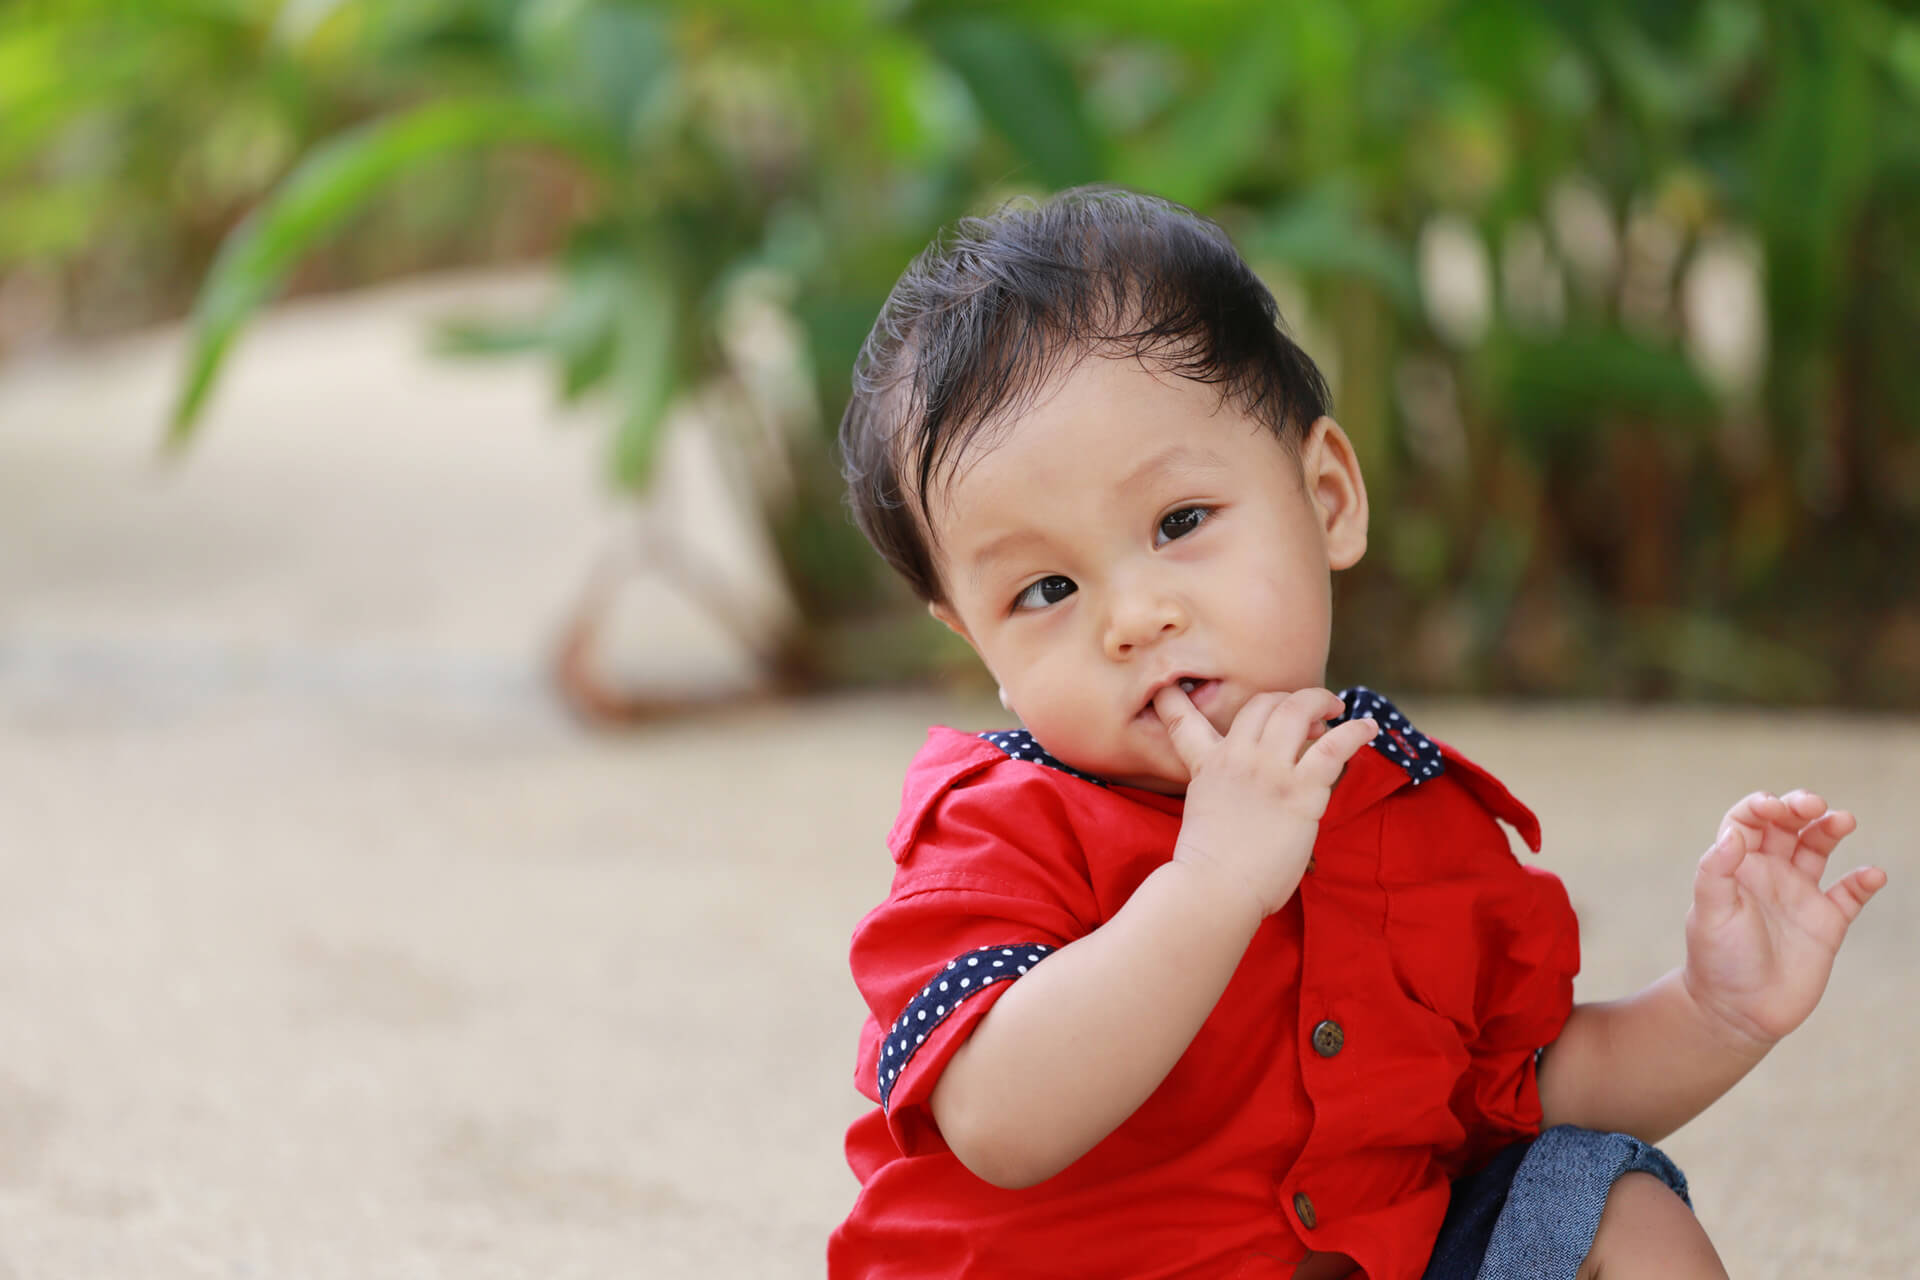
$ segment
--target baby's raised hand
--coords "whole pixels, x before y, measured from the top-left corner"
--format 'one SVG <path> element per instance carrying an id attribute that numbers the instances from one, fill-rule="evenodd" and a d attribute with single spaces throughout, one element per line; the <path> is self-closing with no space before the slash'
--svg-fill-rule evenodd
<path id="1" fill-rule="evenodd" d="M 1328 730 L 1324 724 L 1345 708 L 1338 696 L 1321 688 L 1254 695 L 1243 705 L 1225 735 L 1219 734 L 1176 685 L 1156 693 L 1154 705 L 1190 775 L 1183 821 L 1173 859 L 1212 872 L 1249 893 L 1262 918 L 1283 907 L 1304 874 L 1332 788 L 1346 763 L 1379 732 L 1372 719 L 1354 720 Z"/>
<path id="2" fill-rule="evenodd" d="M 1722 822 L 1718 839 L 1699 862 L 1687 924 L 1686 988 L 1698 1004 L 1739 1035 L 1764 1046 L 1781 1039 L 1809 1016 L 1823 993 L 1836 954 L 1852 921 L 1886 881 L 1885 872 L 1868 866 L 1853 870 L 1824 893 L 1819 886 L 1831 852 L 1858 824 L 1849 812 L 1829 809 L 1821 796 L 1796 790 L 1783 797 L 1754 792 L 1733 807 Z"/>

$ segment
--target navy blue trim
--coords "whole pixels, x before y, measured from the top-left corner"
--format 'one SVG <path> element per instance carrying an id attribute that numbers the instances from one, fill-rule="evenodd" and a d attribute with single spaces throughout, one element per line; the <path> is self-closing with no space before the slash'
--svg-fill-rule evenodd
<path id="1" fill-rule="evenodd" d="M 1103 787 L 1108 785 L 1104 779 L 1075 769 L 1047 753 L 1027 730 L 1003 730 L 983 732 L 978 736 L 998 747 L 1012 758 L 1030 761 Z"/>
<path id="2" fill-rule="evenodd" d="M 1356 686 L 1342 692 L 1341 696 L 1346 705 L 1346 713 L 1330 723 L 1337 725 L 1353 719 L 1373 718 L 1380 731 L 1369 745 L 1406 773 L 1412 785 L 1417 786 L 1445 772 L 1444 760 L 1438 747 L 1412 725 L 1390 700 L 1364 686 Z"/>
<path id="3" fill-rule="evenodd" d="M 958 1008 L 962 1002 L 998 982 L 1011 981 L 1022 975 L 1055 949 L 1046 944 L 1028 943 L 978 949 L 951 960 L 926 984 L 887 1031 L 877 1062 L 877 1086 L 883 1110 L 888 1108 L 894 1084 L 927 1036 Z"/>
<path id="4" fill-rule="evenodd" d="M 1441 750 L 1414 727 L 1389 699 L 1364 686 L 1353 686 L 1340 694 L 1346 710 L 1329 724 L 1338 725 L 1352 719 L 1372 717 L 1381 729 L 1369 745 L 1405 772 L 1414 787 L 1446 772 Z M 1071 767 L 1048 753 L 1026 729 L 980 732 L 979 737 L 1001 749 L 1011 758 L 1033 762 L 1104 788 L 1110 785 L 1106 780 Z"/>

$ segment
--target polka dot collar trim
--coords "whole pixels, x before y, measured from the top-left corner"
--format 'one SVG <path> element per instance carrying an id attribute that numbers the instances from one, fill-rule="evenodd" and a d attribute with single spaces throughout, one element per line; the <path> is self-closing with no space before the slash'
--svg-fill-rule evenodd
<path id="1" fill-rule="evenodd" d="M 1379 732 L 1369 745 L 1405 773 L 1414 787 L 1446 772 L 1441 750 L 1428 738 L 1417 730 L 1389 700 L 1364 686 L 1356 686 L 1341 693 L 1347 711 L 1332 723 L 1336 725 L 1353 719 L 1372 718 L 1379 727 Z"/>
<path id="2" fill-rule="evenodd" d="M 1101 778 L 1075 769 L 1047 753 L 1029 731 L 1023 730 L 984 731 L 979 736 L 999 748 L 1012 758 L 1031 762 L 1059 771 L 1101 787 L 1109 785 Z"/>
<path id="3" fill-rule="evenodd" d="M 1387 698 L 1364 686 L 1354 686 L 1341 694 L 1346 710 L 1330 724 L 1337 725 L 1356 718 L 1373 718 L 1381 729 L 1370 745 L 1390 762 L 1401 768 L 1415 787 L 1446 771 L 1440 749 L 1418 731 Z M 1009 757 L 1041 765 L 1104 788 L 1109 785 L 1105 780 L 1076 769 L 1050 755 L 1027 730 L 986 731 L 978 736 L 1004 751 Z"/>

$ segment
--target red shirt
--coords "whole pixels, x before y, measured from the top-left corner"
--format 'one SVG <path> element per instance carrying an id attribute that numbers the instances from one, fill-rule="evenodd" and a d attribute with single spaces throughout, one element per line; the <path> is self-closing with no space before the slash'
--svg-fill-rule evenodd
<path id="1" fill-rule="evenodd" d="M 973 1176 L 944 1145 L 927 1104 L 943 1066 L 1006 987 L 1047 952 L 1097 929 L 1173 851 L 1183 800 L 1087 779 L 973 735 L 936 727 L 911 767 L 889 845 L 898 865 L 889 897 L 855 929 L 852 969 L 871 1012 L 861 1038 L 855 1083 L 878 1106 L 850 1127 L 845 1150 L 862 1191 L 828 1246 L 832 1277 L 1283 1276 L 1310 1250 L 1347 1253 L 1372 1278 L 1420 1276 L 1447 1206 L 1449 1179 L 1540 1124 L 1534 1053 L 1556 1037 L 1569 1013 L 1578 956 L 1576 920 L 1558 878 L 1518 862 L 1494 818 L 1505 819 L 1538 851 L 1539 823 L 1491 774 L 1420 734 L 1378 699 L 1382 734 L 1349 764 L 1323 817 L 1310 868 L 1288 905 L 1264 921 L 1214 1010 L 1165 1081 L 1128 1120 L 1065 1171 L 1032 1188 L 1003 1191 Z"/>

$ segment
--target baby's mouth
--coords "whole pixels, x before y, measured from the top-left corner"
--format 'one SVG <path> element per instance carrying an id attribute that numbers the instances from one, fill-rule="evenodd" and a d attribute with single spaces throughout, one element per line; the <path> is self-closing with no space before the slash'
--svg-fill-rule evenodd
<path id="1" fill-rule="evenodd" d="M 1196 700 L 1203 697 L 1218 686 L 1218 681 L 1210 678 L 1188 676 L 1179 678 L 1174 684 L 1191 699 Z M 1139 714 L 1141 718 L 1160 719 L 1154 704 L 1154 698 L 1150 698 Z M 1158 689 L 1155 694 L 1157 698 Z"/>

